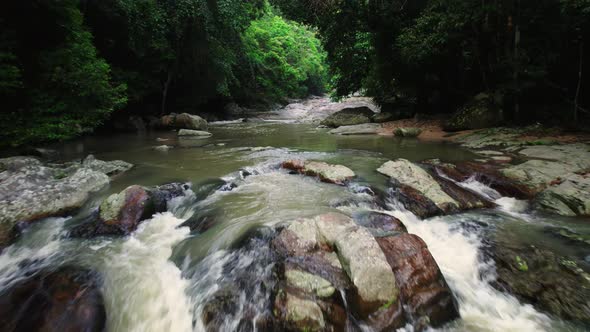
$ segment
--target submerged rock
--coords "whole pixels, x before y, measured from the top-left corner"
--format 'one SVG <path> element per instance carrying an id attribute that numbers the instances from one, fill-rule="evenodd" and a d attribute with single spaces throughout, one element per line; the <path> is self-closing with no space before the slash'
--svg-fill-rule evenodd
<path id="1" fill-rule="evenodd" d="M 70 233 L 71 236 L 84 238 L 109 235 L 125 235 L 135 231 L 141 222 L 152 217 L 155 213 L 164 212 L 167 208 L 167 202 L 173 198 L 182 196 L 189 187 L 185 184 L 174 183 L 153 188 L 147 188 L 136 185 L 127 188 L 119 193 L 111 195 L 104 200 L 100 206 L 99 211 L 98 219 L 74 227 Z"/>
<path id="2" fill-rule="evenodd" d="M 106 313 L 98 279 L 95 273 L 74 268 L 63 268 L 53 272 L 40 272 L 31 278 L 15 285 L 0 294 L 0 323 L 3 331 L 11 332 L 24 331 L 53 331 L 57 332 L 68 331 L 103 331 L 106 323 Z"/>
<path id="3" fill-rule="evenodd" d="M 332 114 L 322 121 L 320 124 L 327 127 L 334 128 L 345 126 L 364 124 L 372 122 L 372 118 L 375 113 L 368 107 L 362 107 L 346 108 Z"/>
<path id="4" fill-rule="evenodd" d="M 200 117 L 199 116 L 186 113 L 180 114 L 172 114 L 163 116 L 160 120 L 159 126 L 163 129 L 180 129 L 203 130 L 207 130 L 208 126 L 207 121 Z"/>
<path id="5" fill-rule="evenodd" d="M 346 135 L 369 135 L 378 134 L 382 127 L 380 124 L 366 123 L 368 124 L 352 125 L 346 126 L 342 126 L 332 130 L 330 130 L 329 134 Z"/>
<path id="6" fill-rule="evenodd" d="M 382 165 L 377 171 L 389 177 L 402 186 L 398 186 L 401 193 L 406 195 L 409 199 L 418 198 L 417 192 L 435 204 L 437 208 L 445 212 L 449 212 L 459 208 L 459 203 L 443 191 L 439 183 L 422 168 L 404 159 L 399 159 L 395 161 L 390 161 Z M 415 190 L 416 191 L 408 191 L 407 186 Z M 417 200 L 422 201 L 423 199 Z"/>
<path id="7" fill-rule="evenodd" d="M 324 162 L 291 160 L 282 163 L 282 167 L 296 172 L 310 176 L 317 176 L 323 182 L 338 184 L 343 185 L 356 176 L 352 170 L 342 165 L 332 165 Z"/>
<path id="8" fill-rule="evenodd" d="M 566 320 L 572 320 L 586 324 L 590 324 L 590 279 L 590 275 L 581 269 L 576 262 L 567 258 L 558 256 L 554 252 L 520 244 L 519 240 L 505 234 L 501 240 L 491 246 L 491 255 L 495 262 L 497 278 L 496 287 L 515 295 L 525 302 L 532 304 L 537 308 Z"/>

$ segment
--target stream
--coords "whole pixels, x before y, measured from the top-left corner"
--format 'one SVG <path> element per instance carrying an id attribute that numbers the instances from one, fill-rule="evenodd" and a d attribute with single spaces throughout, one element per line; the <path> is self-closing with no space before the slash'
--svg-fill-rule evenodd
<path id="1" fill-rule="evenodd" d="M 222 326 L 224 331 L 244 330 L 244 321 L 268 314 L 270 295 L 265 283 L 271 282 L 273 260 L 267 239 L 274 225 L 335 210 L 350 214 L 362 210 L 373 209 L 362 189 L 369 187 L 386 190 L 388 179 L 375 170 L 386 161 L 402 157 L 414 162 L 435 158 L 450 162 L 476 159 L 475 154 L 454 144 L 379 136 L 336 136 L 311 124 L 274 121 L 243 122 L 211 125 L 212 137 L 207 139 L 179 140 L 174 132 L 161 132 L 138 135 L 124 134 L 88 137 L 58 146 L 65 159 L 81 158 L 90 153 L 103 160 L 121 159 L 136 165 L 132 170 L 115 178 L 109 188 L 96 195 L 74 217 L 50 218 L 30 226 L 19 240 L 0 255 L 0 290 L 9 287 L 40 267 L 74 264 L 96 270 L 102 275 L 108 331 L 203 331 L 202 313 L 204 305 L 224 284 L 236 285 L 241 293 L 239 300 L 225 317 Z M 527 212 L 525 202 L 503 197 L 479 182 L 472 181 L 462 184 L 497 202 L 497 208 L 421 220 L 395 203 L 390 201 L 385 211 L 401 220 L 411 233 L 418 235 L 425 241 L 458 301 L 461 318 L 439 329 L 445 331 L 582 331 L 584 327 L 565 322 L 545 314 L 492 286 L 495 279 L 494 263 L 482 253 L 488 238 L 510 234 L 513 238 L 568 256 L 578 257 L 590 264 L 590 251 L 547 234 L 544 229 L 550 225 L 569 228 L 583 234 L 590 234 L 590 224 L 586 219 L 557 217 Z M 169 205 L 169 212 L 158 214 L 143 222 L 137 231 L 125 238 L 70 239 L 65 236 L 70 228 L 82 222 L 106 196 L 134 184 L 149 186 L 179 181 L 192 183 L 192 189 L 185 197 L 175 198 Z M 348 187 L 322 183 L 311 177 L 290 174 L 275 165 L 287 159 L 319 160 L 350 167 L 358 176 Z M 232 190 L 215 189 L 219 179 L 232 184 Z M 155 151 L 152 147 L 161 144 L 175 146 L 167 152 Z M 191 232 L 187 224 L 196 225 Z"/>

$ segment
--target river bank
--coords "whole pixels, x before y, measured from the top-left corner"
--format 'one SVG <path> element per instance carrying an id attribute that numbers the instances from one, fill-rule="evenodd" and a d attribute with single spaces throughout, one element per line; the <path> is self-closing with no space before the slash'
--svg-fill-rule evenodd
<path id="1" fill-rule="evenodd" d="M 581 199 L 587 189 L 565 195 L 587 179 L 588 148 L 583 143 L 540 145 L 507 144 L 510 133 L 505 130 L 461 135 L 458 143 L 375 134 L 361 135 L 333 135 L 330 128 L 317 128 L 325 113 L 334 114 L 351 104 L 313 100 L 247 120 L 208 124 L 208 136 L 181 136 L 171 130 L 134 135 L 88 137 L 56 147 L 60 158 L 85 160 L 93 152 L 95 161 L 125 160 L 135 166 L 107 176 L 106 186 L 91 193 L 81 206 L 57 217 L 45 216 L 18 229 L 19 235 L 1 252 L 0 294 L 14 304 L 31 298 L 20 290 L 45 282 L 80 280 L 63 284 L 74 293 L 82 286 L 93 290 L 76 308 L 91 308 L 95 314 L 84 322 L 93 329 L 104 326 L 112 331 L 173 331 L 376 330 L 439 328 L 454 331 L 583 331 L 588 325 L 587 295 L 590 229 Z M 47 167 L 53 185 L 69 181 L 85 162 L 62 174 L 57 171 L 68 167 L 39 161 L 36 167 Z M 16 327 L 24 323 L 0 302 L 0 315 Z M 14 178 L 22 169 L 14 165 L 3 170 L 3 179 Z M 36 311 L 49 322 L 63 316 L 48 316 L 41 308 L 28 306 L 26 312 Z M 6 200 L 13 203 L 22 198 L 6 190 Z M 352 100 L 356 108 L 366 106 L 366 100 Z M 308 114 L 319 107 L 324 107 L 324 114 Z M 53 193 L 52 201 L 63 201 Z M 555 198 L 564 205 L 549 203 Z"/>

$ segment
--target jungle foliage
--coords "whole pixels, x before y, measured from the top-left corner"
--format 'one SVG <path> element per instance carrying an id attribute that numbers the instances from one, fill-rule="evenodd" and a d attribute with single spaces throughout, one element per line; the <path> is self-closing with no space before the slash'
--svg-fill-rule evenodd
<path id="1" fill-rule="evenodd" d="M 4 103 L 0 116 L 2 145 L 14 145 L 69 138 L 94 129 L 111 117 L 127 117 L 131 114 L 156 116 L 172 112 L 215 112 L 231 101 L 242 103 L 273 103 L 287 98 L 303 97 L 310 93 L 323 93 L 326 80 L 325 55 L 313 29 L 281 18 L 265 0 L 104 0 L 98 1 L 76 0 L 5 0 L 0 6 L 0 96 Z"/>

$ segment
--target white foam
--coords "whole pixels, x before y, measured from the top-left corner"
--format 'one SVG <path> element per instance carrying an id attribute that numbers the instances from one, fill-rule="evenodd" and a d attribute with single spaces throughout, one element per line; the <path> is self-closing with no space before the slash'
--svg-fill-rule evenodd
<path id="1" fill-rule="evenodd" d="M 108 319 L 107 326 L 109 331 L 125 331 L 150 332 L 173 331 L 177 332 L 192 331 L 192 323 L 191 304 L 186 292 L 188 285 L 188 281 L 182 278 L 180 269 L 169 260 L 173 246 L 188 236 L 189 232 L 188 228 L 176 228 L 184 221 L 174 217 L 171 213 L 157 214 L 150 220 L 144 221 L 136 232 L 126 239 L 108 248 L 105 254 L 103 272 L 105 280 L 104 287 L 105 304 L 108 312 Z"/>

